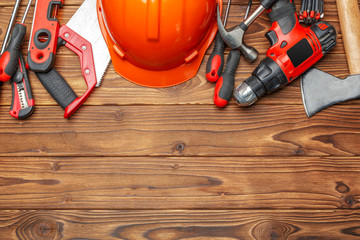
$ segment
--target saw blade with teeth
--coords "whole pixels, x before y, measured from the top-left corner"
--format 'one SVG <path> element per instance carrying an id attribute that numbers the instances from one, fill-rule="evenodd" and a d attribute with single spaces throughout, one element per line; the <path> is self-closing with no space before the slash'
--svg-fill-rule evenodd
<path id="1" fill-rule="evenodd" d="M 92 46 L 93 56 L 96 74 L 97 82 L 96 87 L 100 86 L 102 79 L 109 64 L 111 59 L 110 54 L 105 41 L 101 32 L 100 27 L 97 16 L 96 5 L 96 0 L 85 0 L 80 7 L 71 18 L 66 25 L 68 27 L 85 39 L 90 42 Z"/>

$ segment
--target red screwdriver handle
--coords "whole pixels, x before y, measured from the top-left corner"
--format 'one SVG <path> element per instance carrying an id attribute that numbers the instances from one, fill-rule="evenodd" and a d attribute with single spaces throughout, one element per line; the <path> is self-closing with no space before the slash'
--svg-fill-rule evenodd
<path id="1" fill-rule="evenodd" d="M 223 69 L 224 63 L 224 50 L 226 46 L 226 45 L 218 31 L 215 38 L 215 43 L 213 51 L 210 56 L 207 63 L 206 72 L 206 78 L 211 82 L 216 82 L 219 78 Z"/>
<path id="2" fill-rule="evenodd" d="M 21 43 L 26 33 L 26 28 L 25 24 L 17 23 L 14 27 L 9 43 L 5 49 L 5 50 L 0 59 L 0 81 L 9 81 L 16 71 L 18 66 L 18 63 L 21 52 Z"/>
<path id="3" fill-rule="evenodd" d="M 236 70 L 240 60 L 240 55 L 241 55 L 239 50 L 231 50 L 227 58 L 227 62 L 224 71 L 217 82 L 215 87 L 214 98 L 214 102 L 216 106 L 221 107 L 225 107 L 231 99 L 232 98 L 235 80 L 235 76 Z"/>

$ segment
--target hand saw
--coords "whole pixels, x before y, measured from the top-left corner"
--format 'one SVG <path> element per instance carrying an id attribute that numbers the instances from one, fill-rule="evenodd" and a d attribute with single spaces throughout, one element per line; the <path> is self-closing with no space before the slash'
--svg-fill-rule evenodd
<path id="1" fill-rule="evenodd" d="M 41 23 L 38 23 L 37 16 L 47 15 L 47 19 L 52 22 L 57 22 L 56 13 L 52 13 L 53 2 L 44 7 L 43 1 L 48 2 L 50 0 L 37 0 L 37 5 L 42 6 L 41 9 L 37 8 L 35 15 L 32 32 L 29 45 L 29 57 L 34 56 L 34 61 L 37 61 L 35 69 L 29 64 L 31 69 L 34 70 L 37 76 L 45 88 L 65 111 L 64 117 L 68 118 L 76 111 L 89 96 L 94 89 L 95 86 L 99 87 L 103 76 L 110 61 L 110 55 L 105 42 L 102 36 L 97 18 L 96 7 L 96 0 L 85 0 L 66 25 L 53 29 L 41 28 Z M 53 35 L 55 35 L 58 47 L 64 45 L 77 54 L 80 58 L 81 70 L 87 85 L 87 91 L 79 98 L 65 80 L 53 67 L 53 57 L 56 52 L 56 48 L 46 47 L 47 42 L 52 45 L 53 39 Z M 52 36 L 43 40 L 38 36 Z M 36 43 L 41 41 L 41 45 Z"/>

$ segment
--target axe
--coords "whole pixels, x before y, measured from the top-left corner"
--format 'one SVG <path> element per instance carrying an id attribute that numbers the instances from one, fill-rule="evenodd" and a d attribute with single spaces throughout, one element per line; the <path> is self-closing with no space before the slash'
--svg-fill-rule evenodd
<path id="1" fill-rule="evenodd" d="M 336 0 L 346 55 L 350 73 L 350 75 L 344 79 L 340 79 L 315 68 L 312 68 L 303 75 L 300 83 L 303 102 L 306 113 L 309 118 L 323 109 L 338 103 L 353 99 L 360 98 L 360 14 L 358 2 L 357 0 Z"/>

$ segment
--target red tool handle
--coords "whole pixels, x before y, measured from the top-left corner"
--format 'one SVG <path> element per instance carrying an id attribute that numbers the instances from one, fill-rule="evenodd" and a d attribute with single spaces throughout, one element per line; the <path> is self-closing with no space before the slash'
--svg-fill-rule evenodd
<path id="1" fill-rule="evenodd" d="M 35 72 L 48 72 L 53 66 L 55 59 L 55 53 L 56 55 L 58 37 L 60 25 L 56 17 L 58 8 L 63 6 L 64 0 L 37 0 L 37 4 L 36 6 L 30 39 L 29 47 L 28 52 L 28 63 L 31 70 Z"/>
<path id="2" fill-rule="evenodd" d="M 219 78 L 222 72 L 224 64 L 224 50 L 226 46 L 225 42 L 224 42 L 219 33 L 217 33 L 215 39 L 215 43 L 213 51 L 210 56 L 207 63 L 206 72 L 206 78 L 211 82 L 216 82 Z"/>
<path id="3" fill-rule="evenodd" d="M 4 53 L 1 55 L 0 62 L 0 81 L 9 81 L 11 78 L 15 73 L 18 67 L 18 64 L 19 58 L 21 54 L 21 46 L 22 40 L 23 40 L 26 33 L 26 27 L 24 24 L 18 23 L 14 26 L 10 41 L 5 49 Z"/>
<path id="4" fill-rule="evenodd" d="M 32 94 L 30 82 L 28 76 L 27 71 L 24 60 L 21 54 L 18 60 L 18 67 L 16 72 L 11 79 L 12 91 L 12 102 L 10 110 L 10 115 L 16 118 L 20 119 L 24 119 L 28 117 L 33 113 L 34 109 L 34 100 Z"/>
<path id="5" fill-rule="evenodd" d="M 35 73 L 43 85 L 50 94 L 58 103 L 61 107 L 65 109 L 64 118 L 69 118 L 83 103 L 90 95 L 94 89 L 96 84 L 96 76 L 91 43 L 86 40 L 65 25 L 62 25 L 59 31 L 59 37 L 65 41 L 65 46 L 71 50 L 79 56 L 82 73 L 87 85 L 87 89 L 81 97 L 78 97 L 65 80 L 55 69 L 51 69 L 48 73 Z"/>
<path id="6" fill-rule="evenodd" d="M 232 98 L 235 80 L 235 76 L 236 70 L 240 60 L 240 55 L 241 55 L 239 50 L 231 50 L 227 58 L 226 66 L 224 70 L 216 84 L 215 88 L 214 97 L 214 102 L 216 106 L 221 107 L 225 107 L 231 99 Z"/>

